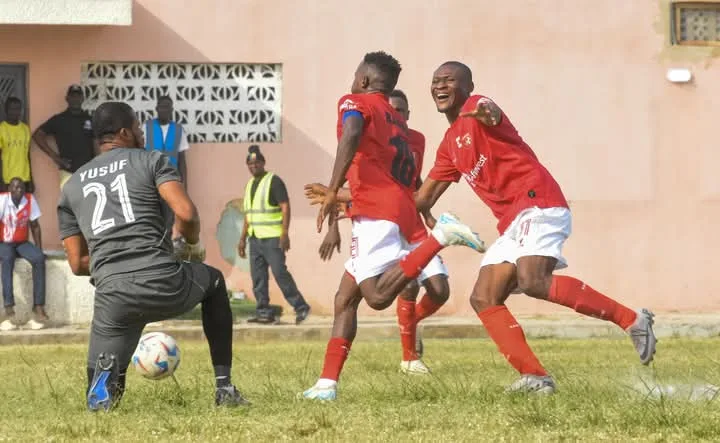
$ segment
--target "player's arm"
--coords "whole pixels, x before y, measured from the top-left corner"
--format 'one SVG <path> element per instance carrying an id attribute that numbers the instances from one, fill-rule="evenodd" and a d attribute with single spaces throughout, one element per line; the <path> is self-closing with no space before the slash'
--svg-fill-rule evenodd
<path id="1" fill-rule="evenodd" d="M 330 260 L 335 250 L 339 253 L 341 249 L 341 236 L 339 230 L 339 219 L 335 219 L 330 225 L 327 233 L 323 241 L 320 246 L 319 251 L 320 256 L 323 261 L 327 261 Z"/>
<path id="2" fill-rule="evenodd" d="M 430 211 L 437 201 L 453 182 L 451 181 L 440 181 L 428 177 L 423 183 L 422 185 L 415 195 L 416 207 L 423 217 L 427 226 L 433 228 L 435 224 L 435 220 Z"/>
<path id="3" fill-rule="evenodd" d="M 199 242 L 200 222 L 197 209 L 189 197 L 182 182 L 178 180 L 168 180 L 158 186 L 158 191 L 161 197 L 168 205 L 175 215 L 176 228 L 188 244 L 194 245 Z"/>
<path id="4" fill-rule="evenodd" d="M 337 195 L 342 185 L 345 181 L 345 177 L 350 167 L 359 145 L 364 129 L 364 120 L 359 111 L 347 111 L 343 117 L 342 134 L 338 146 L 331 179 L 328 188 L 328 193 Z"/>
<path id="5" fill-rule="evenodd" d="M 82 234 L 76 234 L 63 239 L 63 244 L 70 267 L 74 275 L 81 276 L 90 276 L 90 258 L 87 243 Z"/>
<path id="6" fill-rule="evenodd" d="M 57 207 L 57 216 L 59 227 L 59 231 L 66 254 L 69 265 L 74 275 L 83 276 L 90 276 L 90 257 L 87 243 L 80 229 L 75 215 L 68 202 L 67 198 L 63 192 Z M 35 231 L 32 235 L 35 236 Z"/>

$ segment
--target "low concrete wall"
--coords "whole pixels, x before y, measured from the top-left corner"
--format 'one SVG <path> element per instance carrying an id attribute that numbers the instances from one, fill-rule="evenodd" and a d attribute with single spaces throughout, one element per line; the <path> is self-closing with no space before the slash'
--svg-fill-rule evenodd
<path id="1" fill-rule="evenodd" d="M 88 324 L 91 320 L 93 312 L 94 288 L 89 282 L 89 277 L 80 277 L 73 275 L 64 255 L 55 254 L 50 256 L 46 262 L 46 307 L 50 320 L 49 326 L 72 324 Z M 14 281 L 15 309 L 18 323 L 23 324 L 30 319 L 33 304 L 32 295 L 32 267 L 25 259 L 17 259 L 15 264 Z"/>

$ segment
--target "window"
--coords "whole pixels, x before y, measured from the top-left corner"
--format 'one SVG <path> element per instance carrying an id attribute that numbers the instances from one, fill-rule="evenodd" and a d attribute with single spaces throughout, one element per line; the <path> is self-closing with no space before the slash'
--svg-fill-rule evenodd
<path id="1" fill-rule="evenodd" d="M 673 25 L 673 43 L 680 45 L 709 46 L 720 46 L 720 3 L 713 3 L 709 2 L 699 3 L 684 3 L 673 3 L 672 7 Z"/>
<path id="2" fill-rule="evenodd" d="M 102 102 L 114 100 L 126 102 L 135 109 L 141 122 L 154 118 L 157 97 L 168 94 L 174 101 L 175 120 L 183 124 L 191 143 L 244 142 L 281 142 L 281 102 L 282 72 L 280 64 L 139 63 L 112 63 L 87 63 L 82 66 L 81 84 L 84 89 L 86 100 L 83 106 L 91 112 Z"/>

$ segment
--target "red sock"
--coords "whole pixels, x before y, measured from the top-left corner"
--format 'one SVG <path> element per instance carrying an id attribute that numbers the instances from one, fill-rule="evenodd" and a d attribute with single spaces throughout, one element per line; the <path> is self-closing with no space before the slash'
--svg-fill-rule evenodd
<path id="1" fill-rule="evenodd" d="M 490 337 L 495 343 L 500 351 L 514 368 L 522 375 L 533 375 L 544 376 L 548 374 L 528 345 L 522 329 L 505 305 L 489 307 L 478 314 L 478 316 L 482 322 Z"/>
<path id="2" fill-rule="evenodd" d="M 415 308 L 415 319 L 416 325 L 422 320 L 432 315 L 440 309 L 444 304 L 439 304 L 425 294 Z"/>
<path id="3" fill-rule="evenodd" d="M 415 303 L 414 299 L 409 301 L 398 297 L 397 300 L 397 314 L 400 331 L 400 336 L 403 354 L 403 361 L 410 361 L 418 359 L 415 348 L 416 334 Z"/>
<path id="4" fill-rule="evenodd" d="M 596 318 L 613 322 L 624 330 L 631 326 L 637 318 L 636 312 L 598 292 L 578 279 L 566 276 L 554 276 L 550 288 L 548 300 L 554 303 L 574 309 L 578 313 Z"/>
<path id="5" fill-rule="evenodd" d="M 323 370 L 320 378 L 329 379 L 337 381 L 347 358 L 352 344 L 353 343 L 341 337 L 333 337 L 328 341 Z"/>
<path id="6" fill-rule="evenodd" d="M 437 255 L 444 247 L 430 234 L 427 239 L 423 241 L 420 245 L 401 260 L 400 265 L 406 277 L 412 279 L 417 278 L 423 270 L 436 254 Z"/>

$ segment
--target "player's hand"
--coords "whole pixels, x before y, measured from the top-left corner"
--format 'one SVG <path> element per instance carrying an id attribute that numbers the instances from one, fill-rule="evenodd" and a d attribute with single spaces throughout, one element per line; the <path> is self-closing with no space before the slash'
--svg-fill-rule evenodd
<path id="1" fill-rule="evenodd" d="M 323 201 L 328 188 L 326 186 L 319 183 L 313 183 L 309 184 L 306 184 L 304 188 L 305 190 L 305 195 L 308 200 L 310 200 L 310 204 L 313 205 L 322 204 Z"/>
<path id="2" fill-rule="evenodd" d="M 433 229 L 435 226 L 437 221 L 430 211 L 426 211 L 422 212 L 422 215 L 424 219 L 426 225 L 429 229 Z"/>
<path id="3" fill-rule="evenodd" d="M 319 251 L 320 256 L 323 261 L 327 261 L 331 259 L 335 249 L 336 249 L 338 253 L 341 251 L 341 239 L 338 228 L 333 229 L 329 229 L 329 230 L 320 246 Z"/>
<path id="4" fill-rule="evenodd" d="M 61 169 L 70 169 L 71 167 L 71 161 L 68 159 L 60 157 L 59 156 L 56 162 L 57 166 Z"/>
<path id="5" fill-rule="evenodd" d="M 490 99 L 484 97 L 479 100 L 475 109 L 471 111 L 460 113 L 460 117 L 471 117 L 475 118 L 487 126 L 495 126 L 500 123 L 502 115 L 500 108 Z"/>
<path id="6" fill-rule="evenodd" d="M 336 192 L 328 191 L 325 195 L 324 199 L 321 205 L 317 219 L 317 231 L 318 233 L 322 232 L 322 227 L 325 220 L 327 217 L 329 225 L 333 224 L 337 218 L 337 196 Z"/>
<path id="7" fill-rule="evenodd" d="M 204 262 L 206 255 L 205 249 L 199 241 L 195 244 L 189 243 L 182 237 L 173 242 L 175 256 L 180 260 L 200 263 Z"/>
<path id="8" fill-rule="evenodd" d="M 335 219 L 336 221 L 341 220 L 347 218 L 349 218 L 349 212 L 348 203 L 344 202 L 338 202 L 337 205 L 337 215 Z"/>
<path id="9" fill-rule="evenodd" d="M 246 258 L 246 239 L 242 238 L 241 238 L 239 242 L 237 247 L 238 253 L 241 258 Z"/>
<path id="10" fill-rule="evenodd" d="M 290 242 L 289 235 L 286 233 L 282 233 L 279 239 L 279 245 L 283 252 L 287 252 L 290 248 Z"/>

